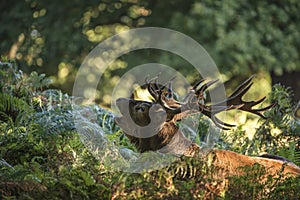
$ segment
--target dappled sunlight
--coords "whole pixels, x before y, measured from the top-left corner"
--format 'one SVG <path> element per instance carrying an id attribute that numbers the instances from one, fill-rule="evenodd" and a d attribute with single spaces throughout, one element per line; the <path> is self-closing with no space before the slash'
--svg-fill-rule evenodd
<path id="1" fill-rule="evenodd" d="M 63 62 L 61 62 L 58 67 L 59 68 L 58 71 L 58 80 L 61 84 L 65 83 L 66 80 L 69 75 L 73 69 L 73 66 L 71 64 Z"/>
<path id="2" fill-rule="evenodd" d="M 36 0 L 14 1 L 5 0 L 0 3 L 0 164 L 0 199 L 133 199 L 299 199 L 300 178 L 300 103 L 299 99 L 300 47 L 299 43 L 300 33 L 300 1 L 291 0 L 281 1 L 233 1 L 193 0 L 189 1 L 105 0 L 80 0 L 70 1 Z M 256 107 L 252 101 L 264 99 Z M 232 105 L 223 105 L 226 96 L 230 98 L 227 102 Z"/>
<path id="3" fill-rule="evenodd" d="M 262 123 L 259 116 L 255 116 L 255 115 L 240 111 L 233 111 L 224 112 L 217 115 L 221 120 L 227 123 L 235 125 L 236 127 L 240 127 L 242 128 L 241 130 L 245 132 L 245 136 L 252 140 L 257 129 Z M 232 131 L 224 132 L 224 134 L 228 136 L 228 138 L 230 138 L 232 133 Z M 231 129 L 234 131 L 235 129 L 236 128 Z"/>
<path id="4" fill-rule="evenodd" d="M 254 136 L 254 135 L 259 127 L 260 127 L 261 123 L 258 118 L 254 119 L 248 119 L 246 123 L 245 124 L 241 124 L 243 125 L 242 130 L 246 132 L 246 136 L 251 140 L 253 140 Z"/>

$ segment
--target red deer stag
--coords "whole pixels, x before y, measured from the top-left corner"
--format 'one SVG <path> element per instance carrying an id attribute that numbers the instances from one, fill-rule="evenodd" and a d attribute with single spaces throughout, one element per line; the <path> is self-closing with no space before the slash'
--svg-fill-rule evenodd
<path id="1" fill-rule="evenodd" d="M 200 155 L 201 147 L 187 138 L 182 132 L 176 123 L 183 118 L 193 113 L 200 112 L 210 118 L 219 127 L 226 130 L 234 126 L 233 125 L 225 123 L 216 117 L 216 114 L 225 111 L 236 109 L 252 113 L 266 119 L 264 112 L 272 107 L 273 104 L 260 109 L 254 109 L 253 107 L 261 103 L 265 98 L 255 101 L 244 101 L 242 98 L 252 85 L 253 75 L 238 87 L 233 93 L 222 102 L 217 103 L 213 105 L 204 105 L 204 93 L 207 88 L 217 81 L 211 81 L 199 87 L 204 80 L 198 81 L 185 98 L 183 102 L 179 102 L 173 98 L 173 93 L 170 86 L 160 85 L 153 81 L 146 80 L 145 86 L 153 98 L 154 102 L 142 101 L 133 99 L 121 98 L 117 99 L 116 103 L 122 115 L 115 118 L 116 122 L 130 140 L 137 148 L 141 152 L 150 151 L 158 151 L 164 153 L 169 153 L 188 156 Z M 242 174 L 241 167 L 246 166 L 251 166 L 257 163 L 264 167 L 267 171 L 267 175 L 277 175 L 283 168 L 283 173 L 287 176 L 296 176 L 300 174 L 300 168 L 293 163 L 285 159 L 278 156 L 266 156 L 256 157 L 248 156 L 225 150 L 214 149 L 208 154 L 213 155 L 213 165 L 222 170 L 221 175 L 223 178 Z"/>

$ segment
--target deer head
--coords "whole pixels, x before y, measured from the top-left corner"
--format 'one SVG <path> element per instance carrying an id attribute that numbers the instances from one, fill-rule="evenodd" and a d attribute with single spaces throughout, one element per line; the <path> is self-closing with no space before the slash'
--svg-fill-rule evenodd
<path id="1" fill-rule="evenodd" d="M 136 100 L 132 97 L 128 99 L 124 98 L 117 99 L 116 103 L 120 111 L 122 116 L 115 118 L 116 123 L 119 125 L 132 142 L 142 152 L 150 150 L 158 150 L 165 146 L 168 152 L 174 152 L 171 147 L 179 149 L 179 147 L 188 148 L 192 142 L 185 138 L 176 124 L 176 122 L 181 120 L 182 118 L 194 113 L 202 113 L 208 117 L 219 127 L 226 130 L 235 126 L 221 121 L 216 115 L 221 112 L 236 109 L 252 113 L 266 119 L 264 112 L 272 107 L 273 104 L 260 109 L 253 109 L 254 106 L 260 104 L 265 98 L 265 97 L 256 101 L 244 101 L 242 98 L 246 92 L 251 88 L 253 76 L 252 76 L 243 83 L 228 97 L 224 101 L 210 105 L 205 105 L 204 93 L 207 88 L 217 82 L 216 80 L 208 82 L 204 84 L 205 80 L 198 81 L 192 88 L 182 102 L 175 100 L 171 85 L 171 81 L 163 85 L 157 84 L 156 79 L 150 81 L 146 79 L 146 83 L 143 87 L 147 89 L 153 100 L 152 102 Z M 173 144 L 175 139 L 179 143 Z M 180 151 L 176 150 L 177 154 L 185 150 Z M 179 137 L 181 141 L 179 142 Z"/>

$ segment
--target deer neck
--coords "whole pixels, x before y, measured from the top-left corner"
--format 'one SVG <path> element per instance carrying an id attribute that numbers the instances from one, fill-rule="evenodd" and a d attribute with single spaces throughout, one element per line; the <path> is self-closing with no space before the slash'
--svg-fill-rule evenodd
<path id="1" fill-rule="evenodd" d="M 178 155 L 194 156 L 194 155 L 200 148 L 198 145 L 194 143 L 184 135 L 184 133 L 180 130 L 178 126 L 177 126 L 173 123 L 168 123 L 167 127 L 166 124 L 161 131 L 160 135 L 164 135 L 173 136 L 170 138 L 169 136 L 167 142 L 165 146 L 158 150 L 158 152 L 164 153 L 168 153 Z M 172 134 L 169 130 L 173 130 Z M 172 127 L 174 128 L 170 128 L 170 126 Z M 176 128 L 173 127 L 175 126 Z"/>

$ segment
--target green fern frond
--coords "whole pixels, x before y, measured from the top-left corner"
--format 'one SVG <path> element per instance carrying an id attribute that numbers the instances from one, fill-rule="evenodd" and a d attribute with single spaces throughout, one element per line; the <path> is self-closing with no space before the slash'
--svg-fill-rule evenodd
<path id="1" fill-rule="evenodd" d="M 0 122 L 8 124 L 9 127 L 22 126 L 28 119 L 29 121 L 30 116 L 33 112 L 33 108 L 29 105 L 23 100 L 16 97 L 11 96 L 7 94 L 0 93 Z"/>

